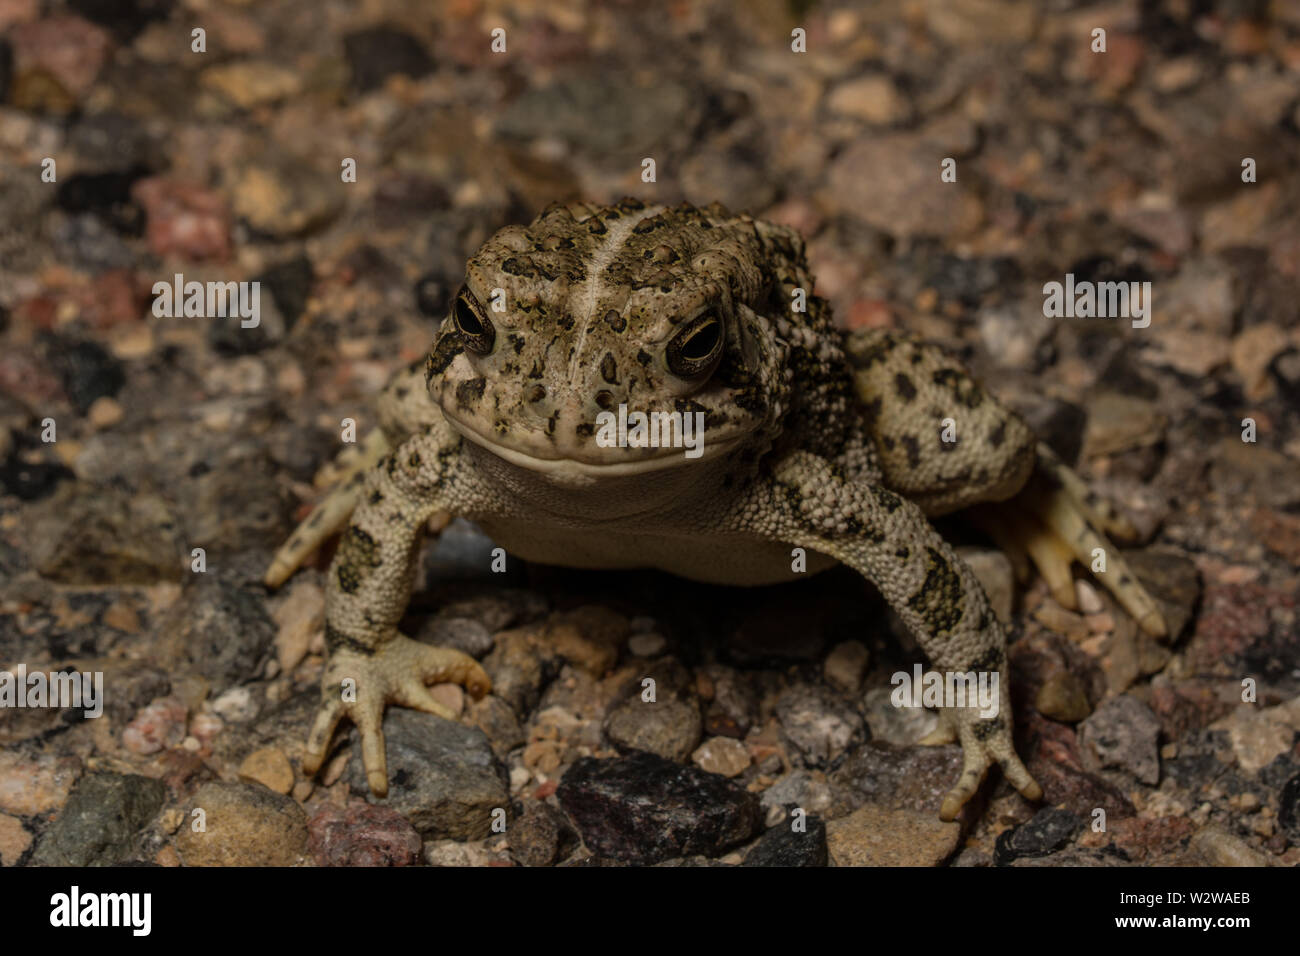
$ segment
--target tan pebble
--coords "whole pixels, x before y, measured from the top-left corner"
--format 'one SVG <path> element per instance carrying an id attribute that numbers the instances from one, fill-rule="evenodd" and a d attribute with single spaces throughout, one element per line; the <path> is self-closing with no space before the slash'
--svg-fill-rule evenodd
<path id="1" fill-rule="evenodd" d="M 262 748 L 248 755 L 239 768 L 239 777 L 247 782 L 259 783 L 278 793 L 289 794 L 294 784 L 294 773 L 287 756 L 277 748 Z"/>
<path id="2" fill-rule="evenodd" d="M 93 402 L 88 411 L 87 417 L 92 427 L 98 430 L 108 428 L 120 422 L 124 416 L 124 411 L 119 403 L 111 397 L 102 396 Z"/>
<path id="3" fill-rule="evenodd" d="M 18 818 L 4 814 L 0 814 L 0 865 L 7 866 L 15 866 L 18 860 L 31 844 L 32 838 Z"/>
<path id="4" fill-rule="evenodd" d="M 179 808 L 169 808 L 160 815 L 159 821 L 159 825 L 163 832 L 168 833 L 173 833 L 181 826 L 185 819 L 185 814 L 183 810 Z"/>
<path id="5" fill-rule="evenodd" d="M 312 794 L 315 788 L 313 783 L 308 780 L 301 780 L 294 784 L 291 793 L 292 798 L 299 803 L 304 803 Z"/>
<path id="6" fill-rule="evenodd" d="M 161 848 L 155 856 L 155 863 L 160 866 L 165 867 L 179 867 L 183 864 L 178 853 L 174 847 L 169 844 Z"/>
<path id="7" fill-rule="evenodd" d="M 122 602 L 114 602 L 104 613 L 101 619 L 103 623 L 120 631 L 133 634 L 139 632 L 141 625 L 139 615 L 133 607 Z"/>

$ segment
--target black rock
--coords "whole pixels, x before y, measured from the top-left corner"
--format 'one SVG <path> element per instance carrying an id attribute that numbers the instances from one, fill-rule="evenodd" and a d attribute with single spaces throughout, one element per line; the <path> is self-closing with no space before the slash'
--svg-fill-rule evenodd
<path id="1" fill-rule="evenodd" d="M 345 54 L 351 70 L 353 86 L 362 93 L 381 87 L 390 75 L 401 74 L 416 78 L 426 75 L 433 69 L 433 62 L 420 40 L 395 27 L 381 26 L 351 33 L 344 37 Z"/>
<path id="2" fill-rule="evenodd" d="M 110 30 L 120 41 L 127 42 L 135 38 L 149 23 L 166 19 L 174 5 L 174 0 L 68 0 L 67 6 L 75 13 Z"/>
<path id="3" fill-rule="evenodd" d="M 44 339 L 49 362 L 59 376 L 65 392 L 79 412 L 84 414 L 98 397 L 115 396 L 125 384 L 125 374 L 120 362 L 95 342 L 71 340 L 47 333 Z"/>
<path id="4" fill-rule="evenodd" d="M 131 195 L 131 186 L 148 172 L 143 166 L 137 166 L 125 171 L 75 174 L 60 183 L 55 194 L 55 202 L 58 208 L 70 213 L 94 213 L 115 231 L 127 236 L 136 237 L 143 233 L 145 215 Z"/>
<path id="5" fill-rule="evenodd" d="M 1064 847 L 1084 823 L 1076 814 L 1066 810 L 1048 807 L 1037 812 L 1033 818 L 1023 825 L 1003 832 L 998 838 L 995 848 L 995 864 L 1006 865 L 1021 857 L 1038 857 L 1050 854 Z"/>
<path id="6" fill-rule="evenodd" d="M 123 862 L 134 851 L 136 835 L 160 810 L 166 797 L 166 787 L 162 782 L 142 776 L 111 773 L 95 773 L 81 779 L 71 793 L 59 817 L 42 836 L 30 862 L 35 865 L 64 866 L 112 865 Z"/>
<path id="7" fill-rule="evenodd" d="M 367 795 L 368 801 L 390 807 L 405 817 L 425 839 L 477 840 L 490 836 L 498 810 L 512 816 L 506 771 L 495 756 L 483 731 L 405 708 L 389 708 L 383 723 L 390 788 L 387 798 L 379 800 L 370 795 L 362 760 L 359 734 L 352 732 L 352 756 L 348 765 L 348 780 L 354 792 Z"/>
<path id="8" fill-rule="evenodd" d="M 1282 788 L 1279 797 L 1278 823 L 1286 833 L 1292 845 L 1300 845 L 1300 773 L 1286 782 Z"/>
<path id="9" fill-rule="evenodd" d="M 23 500 L 32 501 L 47 497 L 54 492 L 60 483 L 74 478 L 76 474 L 60 463 L 41 463 L 29 464 L 14 457 L 0 466 L 0 485 L 6 493 L 13 494 Z"/>
<path id="10" fill-rule="evenodd" d="M 7 41 L 0 39 L 0 103 L 4 102 L 7 98 L 13 66 L 13 59 L 12 48 Z"/>
<path id="11" fill-rule="evenodd" d="M 758 798 L 725 778 L 690 766 L 682 766 L 648 753 L 635 753 L 616 759 L 579 758 L 565 774 L 556 793 L 564 810 L 576 825 L 587 847 L 598 855 L 643 864 L 697 854 L 715 856 L 752 837 L 762 826 L 762 815 Z"/>
<path id="12" fill-rule="evenodd" d="M 828 865 L 828 853 L 825 824 L 820 817 L 810 816 L 806 819 L 807 827 L 806 832 L 797 832 L 784 824 L 769 829 L 748 854 L 742 865 L 747 866 L 782 867 L 820 867 Z"/>
<path id="13" fill-rule="evenodd" d="M 304 310 L 314 279 L 314 270 L 311 262 L 304 254 L 273 265 L 255 278 L 272 296 L 283 317 L 286 330 L 291 329 Z"/>

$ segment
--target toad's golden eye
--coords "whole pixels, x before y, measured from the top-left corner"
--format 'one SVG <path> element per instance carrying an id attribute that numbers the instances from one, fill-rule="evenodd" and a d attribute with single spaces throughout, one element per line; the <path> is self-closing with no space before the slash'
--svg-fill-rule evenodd
<path id="1" fill-rule="evenodd" d="M 495 339 L 495 329 L 479 302 L 466 287 L 462 287 L 457 296 L 453 308 L 453 322 L 468 351 L 478 355 L 488 355 L 492 350 Z"/>
<path id="2" fill-rule="evenodd" d="M 708 310 L 687 323 L 668 343 L 665 353 L 666 363 L 672 373 L 683 378 L 697 378 L 712 372 L 721 354 L 725 336 L 723 324 L 715 310 Z"/>

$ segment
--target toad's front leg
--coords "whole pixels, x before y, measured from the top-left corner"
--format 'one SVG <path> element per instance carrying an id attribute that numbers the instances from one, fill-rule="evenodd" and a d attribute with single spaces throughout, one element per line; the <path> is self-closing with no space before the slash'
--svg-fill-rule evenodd
<path id="1" fill-rule="evenodd" d="M 760 481 L 724 519 L 729 528 L 816 550 L 854 568 L 874 583 L 913 633 L 936 668 L 948 673 L 986 675 L 988 685 L 997 674 L 997 705 L 984 715 L 976 703 L 945 709 L 944 717 L 953 726 L 964 750 L 963 774 L 943 801 L 940 817 L 951 821 L 976 791 L 988 768 L 998 762 L 1011 783 L 1029 800 L 1041 799 L 1042 793 L 1013 748 L 1004 634 L 976 577 L 927 521 L 919 507 L 881 486 L 844 477 L 844 471 L 812 454 L 797 451 L 779 462 L 768 479 Z"/>
<path id="2" fill-rule="evenodd" d="M 449 717 L 428 688 L 429 683 L 452 681 L 463 685 L 477 698 L 490 689 L 489 677 L 471 657 L 459 651 L 425 645 L 399 634 L 395 628 L 410 598 L 418 548 L 429 518 L 439 510 L 454 510 L 461 466 L 459 444 L 445 429 L 432 429 L 407 440 L 369 473 L 359 502 L 329 570 L 326 599 L 326 640 L 330 656 L 321 684 L 322 701 L 301 762 L 305 773 L 314 774 L 325 760 L 335 728 L 345 715 L 356 724 L 361 736 L 363 761 L 371 791 L 382 798 L 388 789 L 382 720 L 386 705 L 393 703 Z"/>

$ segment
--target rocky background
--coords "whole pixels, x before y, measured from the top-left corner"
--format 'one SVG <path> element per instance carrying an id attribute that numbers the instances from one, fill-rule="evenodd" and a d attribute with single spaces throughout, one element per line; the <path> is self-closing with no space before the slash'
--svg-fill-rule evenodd
<path id="1" fill-rule="evenodd" d="M 613 864 L 1223 865 L 1300 862 L 1300 415 L 1300 6 L 1283 0 L 948 0 L 702 3 L 326 0 L 0 0 L 0 666 L 103 671 L 108 704 L 100 720 L 54 709 L 0 711 L 0 863 L 13 864 Z M 405 632 L 479 657 L 496 687 L 481 703 L 439 687 L 459 723 L 396 708 L 386 719 L 392 797 L 372 804 L 348 737 L 317 780 L 298 770 L 322 665 L 323 555 L 276 594 L 259 584 L 270 553 L 321 494 L 312 479 L 339 449 L 339 421 L 373 425 L 369 402 L 391 371 L 422 354 L 477 243 L 558 198 L 622 196 L 721 203 L 800 227 L 819 283 L 843 326 L 905 326 L 953 348 L 1143 530 L 1131 560 L 1171 622 L 1172 642 L 1147 640 L 1101 588 L 1078 581 L 1079 613 L 1063 608 L 958 520 L 951 525 L 1009 625 L 1019 748 L 1048 797 L 1035 807 L 995 780 L 954 824 L 935 815 L 961 764 L 958 747 L 917 747 L 934 717 L 891 707 L 889 675 L 921 659 L 869 586 L 848 572 L 755 592 L 698 586 L 655 574 L 577 573 L 511 563 L 506 575 L 488 572 L 489 541 L 459 521 L 428 548 Z M 1043 318 L 1041 285 L 1065 276 L 1153 282 L 1153 322 Z M 151 287 L 179 272 L 189 280 L 261 280 L 262 324 L 153 316 Z M 939 184 L 940 158 L 957 159 L 958 184 Z M 657 679 L 658 704 L 639 701 L 643 677 Z M 506 28 L 507 53 L 490 52 L 493 28 Z M 340 182 L 342 158 L 356 159 L 357 182 Z M 1093 28 L 1107 29 L 1107 52 L 1090 51 Z M 207 834 L 191 831 L 191 808 L 205 809 Z M 640 181 L 643 158 L 656 159 L 657 183 Z M 1258 182 L 1242 183 L 1244 157 L 1257 161 Z M 793 807 L 807 812 L 807 832 L 791 832 Z M 509 817 L 505 834 L 490 831 L 494 807 Z M 1257 422 L 1258 442 L 1241 441 L 1244 417 Z M 794 28 L 806 30 L 807 53 L 791 52 Z M 205 549 L 206 572 L 191 572 L 192 548 Z"/>

